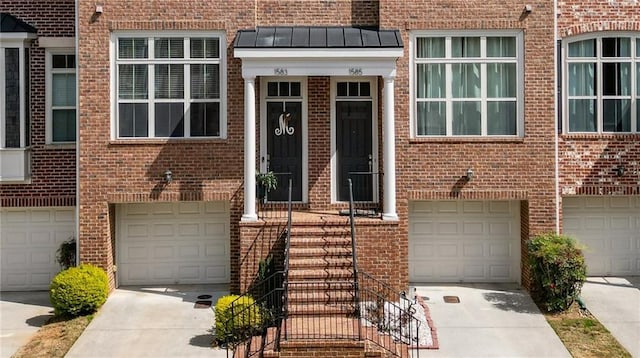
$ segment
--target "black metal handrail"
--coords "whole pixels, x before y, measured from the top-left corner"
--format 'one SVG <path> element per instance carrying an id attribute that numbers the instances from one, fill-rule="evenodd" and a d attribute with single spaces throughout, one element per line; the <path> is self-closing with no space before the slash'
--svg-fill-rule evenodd
<path id="1" fill-rule="evenodd" d="M 349 177 L 348 181 L 349 187 L 349 213 L 351 232 L 352 260 L 354 286 L 355 312 L 354 311 L 355 317 L 360 318 L 360 301 L 358 281 L 358 274 L 357 255 L 356 244 L 355 240 L 356 236 L 354 215 L 353 200 L 353 194 L 352 181 Z M 362 339 L 361 325 L 358 325 L 358 335 L 359 339 Z"/>
<path id="2" fill-rule="evenodd" d="M 284 209 L 288 202 L 282 201 L 275 201 L 269 200 L 269 192 L 263 193 L 264 197 L 260 200 L 258 200 L 258 214 L 260 218 L 265 219 L 276 219 L 276 218 L 280 219 L 284 218 L 283 214 L 285 213 Z M 273 172 L 272 174 L 276 176 L 279 183 L 281 179 L 286 179 L 289 185 L 289 189 L 291 192 L 292 184 L 292 172 Z"/>
<path id="3" fill-rule="evenodd" d="M 288 307 L 288 294 L 289 272 L 289 260 L 290 256 L 292 215 L 292 179 L 289 177 L 288 199 L 287 210 L 287 222 L 285 250 L 284 267 L 284 280 L 283 284 L 284 290 L 284 297 L 283 299 L 284 309 L 283 313 L 284 323 L 285 341 L 287 338 L 287 329 Z"/>

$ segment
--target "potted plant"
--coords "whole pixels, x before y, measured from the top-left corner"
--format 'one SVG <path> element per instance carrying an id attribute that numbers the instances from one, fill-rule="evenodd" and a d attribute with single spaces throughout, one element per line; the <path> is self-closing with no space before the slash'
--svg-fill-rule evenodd
<path id="1" fill-rule="evenodd" d="M 277 189 L 277 177 L 272 171 L 268 171 L 264 173 L 257 173 L 256 178 L 257 190 L 258 198 L 264 200 L 266 199 L 266 195 L 271 191 Z"/>

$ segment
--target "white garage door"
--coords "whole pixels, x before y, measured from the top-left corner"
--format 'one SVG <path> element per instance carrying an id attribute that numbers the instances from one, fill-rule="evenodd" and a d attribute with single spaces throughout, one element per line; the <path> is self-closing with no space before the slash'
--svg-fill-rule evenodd
<path id="1" fill-rule="evenodd" d="M 119 205 L 117 215 L 118 276 L 120 285 L 179 284 L 228 283 L 230 279 L 230 241 L 228 204 L 224 202 L 177 202 L 173 203 L 133 204 Z"/>
<path id="2" fill-rule="evenodd" d="M 516 201 L 416 201 L 410 203 L 409 224 L 409 278 L 411 282 L 520 282 L 520 203 Z"/>
<path id="3" fill-rule="evenodd" d="M 585 255 L 589 275 L 640 275 L 640 197 L 634 196 L 585 196 L 581 197 L 563 197 L 563 233 L 575 237 L 578 241 L 586 246 Z"/>
<path id="4" fill-rule="evenodd" d="M 1 275 L 0 290 L 7 291 L 48 290 L 51 280 L 61 269 L 56 260 L 56 252 L 60 244 L 74 235 L 75 229 L 75 210 L 72 206 L 61 208 L 6 208 L 0 210 L 0 269 Z"/>

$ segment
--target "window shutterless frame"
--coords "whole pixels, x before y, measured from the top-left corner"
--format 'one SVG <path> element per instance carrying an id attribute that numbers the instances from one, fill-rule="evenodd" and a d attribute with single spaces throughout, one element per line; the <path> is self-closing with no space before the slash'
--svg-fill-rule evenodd
<path id="1" fill-rule="evenodd" d="M 76 97 L 76 68 L 75 49 L 71 48 L 47 48 L 45 51 L 46 95 L 46 144 L 70 144 L 75 142 L 76 132 L 76 112 L 77 108 Z M 55 123 L 54 112 L 70 115 L 72 116 L 62 121 L 67 123 Z M 67 84 L 54 89 L 54 76 L 59 76 L 59 80 L 63 80 L 67 77 Z M 60 136 L 54 134 L 57 132 L 68 132 L 63 139 L 55 138 Z M 56 128 L 56 125 L 68 126 L 66 128 Z M 58 64 L 54 65 L 54 58 L 57 59 Z M 54 100 L 54 96 L 56 95 L 59 100 Z"/>
<path id="2" fill-rule="evenodd" d="M 636 133 L 640 132 L 640 53 L 640 32 L 613 32 L 607 31 L 569 37 L 562 41 L 563 77 L 563 132 L 567 134 L 584 133 L 600 133 L 617 134 Z"/>
<path id="3" fill-rule="evenodd" d="M 410 35 L 410 95 L 411 99 L 410 122 L 411 138 L 447 137 L 524 137 L 524 49 L 523 32 L 518 30 L 468 30 L 466 31 L 413 31 Z M 495 123 L 502 106 L 506 106 L 511 111 L 515 111 L 515 118 L 503 128 L 496 129 Z M 427 83 L 435 70 L 442 89 L 435 94 Z M 504 86 L 496 83 L 505 83 L 504 73 L 516 77 L 505 81 L 513 84 L 505 93 Z M 429 113 L 438 111 L 440 124 L 430 122 Z M 503 39 L 515 47 L 500 54 Z M 466 113 L 475 113 L 474 124 L 467 118 Z M 430 39 L 438 39 L 441 45 L 432 46 L 436 41 Z M 432 48 L 426 48 L 428 42 Z"/>
<path id="4" fill-rule="evenodd" d="M 111 66 L 111 139 L 133 140 L 140 139 L 225 139 L 227 134 L 226 121 L 226 38 L 222 31 L 128 31 L 112 33 L 110 50 Z M 216 94 L 201 95 L 194 92 L 192 79 L 204 83 L 208 80 L 213 80 L 217 86 Z M 213 113 L 218 119 L 213 128 L 207 128 L 208 124 L 198 123 L 198 114 L 207 118 L 208 113 Z M 216 44 L 214 49 L 205 48 L 204 42 Z M 203 46 L 202 52 L 194 51 L 196 44 Z M 125 116 L 131 116 L 126 124 L 127 128 L 122 127 Z M 123 78 L 131 79 L 132 83 L 122 83 Z M 144 84 L 140 83 L 139 79 L 144 79 Z M 144 120 L 137 120 L 144 116 Z"/>

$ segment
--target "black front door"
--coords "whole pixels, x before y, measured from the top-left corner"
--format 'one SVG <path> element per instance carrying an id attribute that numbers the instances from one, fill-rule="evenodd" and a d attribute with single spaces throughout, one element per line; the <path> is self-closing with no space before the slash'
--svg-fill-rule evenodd
<path id="1" fill-rule="evenodd" d="M 339 201 L 349 201 L 349 193 L 348 179 L 352 178 L 354 201 L 373 201 L 373 174 L 367 174 L 373 171 L 372 162 L 373 155 L 372 146 L 372 103 L 368 101 L 336 101 L 336 138 L 337 160 L 337 192 Z"/>
<path id="2" fill-rule="evenodd" d="M 302 127 L 302 103 L 298 101 L 288 101 L 284 100 L 274 101 L 268 100 L 266 104 L 267 116 L 267 168 L 276 174 L 278 181 L 277 189 L 267 194 L 268 201 L 288 201 L 288 186 L 289 178 L 292 178 L 292 201 L 302 201 L 302 138 L 303 134 Z"/>

